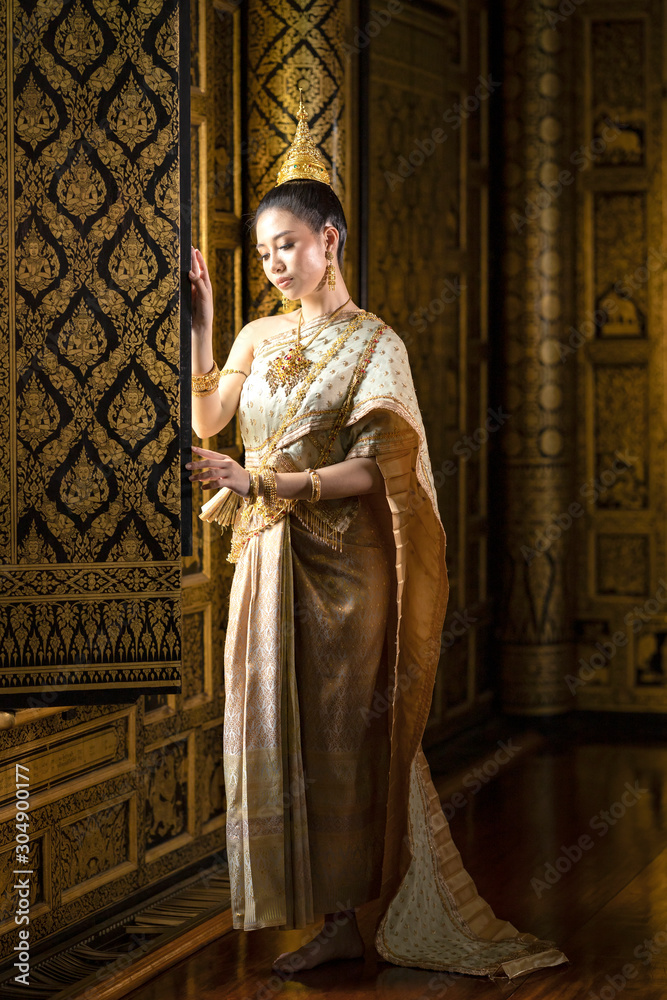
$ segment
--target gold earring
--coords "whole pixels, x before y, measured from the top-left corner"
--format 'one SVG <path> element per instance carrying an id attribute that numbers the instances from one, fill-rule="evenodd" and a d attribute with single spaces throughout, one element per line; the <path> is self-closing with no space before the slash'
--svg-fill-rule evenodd
<path id="1" fill-rule="evenodd" d="M 336 284 L 336 277 L 335 268 L 333 264 L 333 252 L 329 250 L 325 251 L 325 256 L 327 260 L 326 274 L 329 290 L 335 290 Z"/>

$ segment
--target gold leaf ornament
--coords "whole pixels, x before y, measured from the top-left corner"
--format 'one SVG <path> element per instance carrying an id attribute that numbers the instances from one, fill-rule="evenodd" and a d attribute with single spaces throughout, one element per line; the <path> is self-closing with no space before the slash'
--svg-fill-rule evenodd
<path id="1" fill-rule="evenodd" d="M 145 543 L 138 533 L 134 524 L 131 524 L 122 535 L 119 541 L 111 550 L 110 557 L 115 560 L 129 562 L 138 562 L 150 558 L 150 553 Z"/>
<path id="2" fill-rule="evenodd" d="M 54 400 L 44 393 L 44 388 L 33 374 L 29 380 L 27 385 L 22 394 L 22 404 L 19 417 L 19 431 L 22 440 L 30 444 L 33 449 L 40 443 L 48 438 L 57 429 L 59 422 L 59 412 Z"/>
<path id="3" fill-rule="evenodd" d="M 65 208 L 71 215 L 75 215 L 82 221 L 98 212 L 106 200 L 106 185 L 101 175 L 91 163 L 84 151 L 80 149 L 71 165 L 59 180 L 57 190 L 58 196 Z"/>
<path id="4" fill-rule="evenodd" d="M 146 290 L 157 275 L 158 267 L 155 255 L 151 249 L 140 236 L 133 222 L 130 228 L 121 239 L 119 246 L 115 248 L 110 257 L 109 271 L 116 284 L 134 300 L 138 294 Z"/>
<path id="5" fill-rule="evenodd" d="M 155 425 L 157 418 L 155 406 L 133 372 L 109 407 L 108 416 L 110 426 L 116 430 L 119 436 L 129 443 L 133 449 L 140 440 L 147 436 Z"/>
<path id="6" fill-rule="evenodd" d="M 111 104 L 108 116 L 109 124 L 112 130 L 119 139 L 133 151 L 136 146 L 147 139 L 155 129 L 157 118 L 155 110 L 151 102 L 139 88 L 134 78 L 130 78 Z"/>
<path id="7" fill-rule="evenodd" d="M 23 90 L 16 96 L 14 108 L 16 132 L 22 140 L 31 144 L 34 148 L 53 133 L 58 125 L 58 115 L 54 104 L 50 97 L 38 87 L 32 72 Z"/>
<path id="8" fill-rule="evenodd" d="M 61 351 L 70 363 L 84 371 L 91 367 L 99 361 L 105 351 L 107 343 L 106 336 L 102 327 L 92 312 L 83 301 L 80 302 L 67 327 L 65 335 L 61 344 Z"/>
<path id="9" fill-rule="evenodd" d="M 54 248 L 44 240 L 33 222 L 22 244 L 17 250 L 17 279 L 19 284 L 33 294 L 45 289 L 59 276 L 59 260 Z"/>
<path id="10" fill-rule="evenodd" d="M 61 499 L 71 512 L 82 519 L 99 509 L 108 498 L 109 490 L 107 482 L 103 472 L 90 461 L 83 450 L 75 465 L 65 474 L 60 487 L 60 495 Z"/>
<path id="11" fill-rule="evenodd" d="M 81 0 L 77 0 L 64 22 L 58 28 L 55 35 L 55 48 L 61 55 L 66 63 L 79 69 L 94 62 L 103 50 L 103 40 L 102 33 L 98 25 L 82 7 Z"/>

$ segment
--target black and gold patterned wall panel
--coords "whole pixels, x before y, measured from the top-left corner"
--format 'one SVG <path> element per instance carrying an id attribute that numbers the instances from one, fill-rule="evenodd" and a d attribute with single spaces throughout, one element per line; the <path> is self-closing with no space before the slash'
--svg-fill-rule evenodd
<path id="1" fill-rule="evenodd" d="M 488 522 L 486 493 L 489 431 L 487 305 L 487 209 L 488 101 L 494 89 L 488 78 L 487 12 L 483 3 L 437 5 L 413 3 L 384 16 L 386 4 L 372 2 L 369 15 L 378 29 L 362 56 L 368 63 L 369 95 L 368 129 L 362 155 L 368 163 L 369 212 L 367 241 L 368 307 L 392 325 L 406 342 L 425 424 L 441 516 L 448 536 L 449 610 L 442 641 L 442 669 L 437 681 L 427 733 L 433 742 L 467 721 L 490 701 L 490 678 L 484 661 L 489 617 L 486 578 Z"/>
<path id="2" fill-rule="evenodd" d="M 577 83 L 582 109 L 577 145 L 585 154 L 577 174 L 580 290 L 565 363 L 578 366 L 578 487 L 584 515 L 574 527 L 579 534 L 577 585 L 577 660 L 568 681 L 579 708 L 667 712 L 667 544 L 666 395 L 665 234 L 664 230 L 666 137 L 663 114 L 666 54 L 664 6 L 655 0 L 588 4 L 578 12 L 577 64 L 585 69 Z"/>
<path id="3" fill-rule="evenodd" d="M 91 924 L 138 890 L 178 881 L 180 871 L 224 850 L 225 796 L 222 774 L 223 652 L 229 588 L 233 568 L 226 561 L 225 539 L 198 520 L 195 507 L 195 556 L 185 559 L 180 581 L 177 566 L 173 570 L 173 588 L 182 584 L 182 687 L 179 693 L 156 688 L 130 706 L 86 705 L 63 711 L 19 710 L 14 728 L 0 733 L 0 887 L 6 906 L 0 906 L 0 962 L 11 963 L 15 938 L 13 882 L 10 846 L 15 845 L 14 766 L 17 759 L 30 765 L 33 810 L 30 831 L 35 868 L 30 940 L 35 944 L 84 920 Z M 192 120 L 197 141 L 192 143 L 193 213 L 200 240 L 211 266 L 216 294 L 216 357 L 221 361 L 241 324 L 240 281 L 240 200 L 227 212 L 221 188 L 240 198 L 240 4 L 203 1 L 191 5 L 195 29 L 192 38 Z M 157 33 L 133 37 L 129 58 L 147 68 L 146 55 L 158 34 L 164 41 L 165 72 L 175 69 L 177 37 L 160 35 L 160 3 L 151 0 Z M 91 583 L 90 566 L 80 566 L 65 576 L 73 595 Z M 160 218 L 160 177 L 173 177 L 170 166 L 146 191 L 145 200 Z M 153 568 L 145 563 L 141 575 L 135 566 L 137 592 L 149 597 L 156 589 L 147 575 Z M 108 577 L 117 615 L 127 614 L 114 577 Z M 140 5 L 122 0 L 122 20 L 136 19 Z M 156 336 L 176 336 L 176 325 L 155 320 Z M 234 426 L 210 443 L 214 447 L 235 444 Z M 229 150 L 221 179 L 217 180 L 216 151 Z M 105 627 L 113 634 L 123 623 L 109 617 Z M 45 708 L 53 704 L 53 691 L 40 695 Z M 170 189 L 176 221 L 178 187 Z M 94 0 L 98 19 L 105 7 L 116 8 Z M 161 369 L 151 373 L 160 393 Z M 142 160 L 152 146 L 136 146 Z M 147 316 L 145 299 L 137 295 L 143 314 Z M 40 583 L 39 564 L 30 565 Z M 140 425 L 146 419 L 143 411 L 135 415 Z M 225 107 L 231 93 L 235 107 Z"/>
<path id="4" fill-rule="evenodd" d="M 253 212 L 264 194 L 274 185 L 282 160 L 294 137 L 300 87 L 302 91 L 313 137 L 327 160 L 333 187 L 345 207 L 346 143 L 344 85 L 345 62 L 343 48 L 346 4 L 319 0 L 247 0 L 248 66 L 246 108 L 247 134 L 243 165 L 244 195 L 248 211 Z M 280 297 L 268 282 L 254 252 L 248 254 L 246 320 L 278 311 Z"/>
<path id="5" fill-rule="evenodd" d="M 117 694 L 179 685 L 179 530 L 178 363 L 179 353 L 178 0 L 138 0 L 127 2 L 1 0 L 2 107 L 0 256 L 3 359 L 1 369 L 3 418 L 0 425 L 3 477 L 0 536 L 3 569 L 0 593 L 0 696 L 20 702 L 47 687 L 71 700 L 103 691 Z"/>

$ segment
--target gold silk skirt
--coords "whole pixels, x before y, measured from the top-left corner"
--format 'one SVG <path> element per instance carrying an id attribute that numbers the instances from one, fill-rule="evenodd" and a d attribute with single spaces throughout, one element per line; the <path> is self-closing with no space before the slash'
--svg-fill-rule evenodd
<path id="1" fill-rule="evenodd" d="M 388 787 L 390 743 L 388 710 L 377 712 L 377 704 L 388 705 L 389 653 L 392 648 L 391 603 L 396 590 L 393 557 L 370 497 L 360 497 L 359 510 L 345 533 L 341 552 L 332 548 L 291 514 L 249 540 L 236 566 L 231 593 L 229 623 L 225 647 L 225 686 L 224 765 L 228 804 L 227 839 L 234 926 L 248 930 L 262 926 L 303 926 L 322 914 L 361 905 L 380 896 Z"/>

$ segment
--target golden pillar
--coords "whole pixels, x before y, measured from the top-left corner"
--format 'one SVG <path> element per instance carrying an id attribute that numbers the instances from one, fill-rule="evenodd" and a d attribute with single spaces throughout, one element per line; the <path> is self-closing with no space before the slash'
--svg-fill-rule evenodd
<path id="1" fill-rule="evenodd" d="M 327 159 L 333 188 L 345 204 L 344 188 L 346 143 L 343 51 L 346 4 L 323 0 L 249 0 L 247 7 L 247 84 L 245 93 L 247 132 L 242 165 L 247 208 L 253 212 L 261 198 L 275 183 L 280 164 L 294 136 L 300 87 L 302 91 L 313 137 Z M 249 266 L 246 321 L 276 311 L 280 301 L 259 268 Z"/>
<path id="2" fill-rule="evenodd" d="M 573 366 L 562 364 L 560 344 L 572 320 L 572 279 L 568 269 L 572 260 L 573 174 L 561 170 L 573 147 L 567 100 L 570 22 L 555 16 L 558 5 L 551 0 L 505 0 L 504 146 L 505 250 L 503 257 L 503 348 L 505 372 L 505 407 L 510 414 L 503 443 L 505 482 L 504 509 L 503 602 L 500 619 L 503 706 L 507 712 L 542 715 L 566 711 L 571 707 L 571 696 L 564 679 L 573 664 L 571 622 L 573 515 L 570 509 L 574 495 Z"/>

